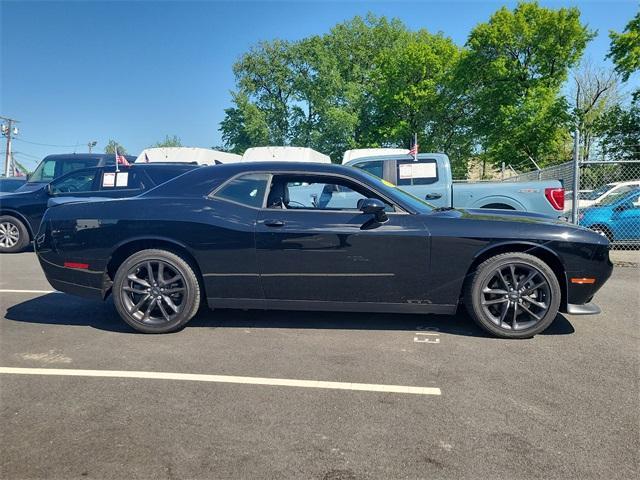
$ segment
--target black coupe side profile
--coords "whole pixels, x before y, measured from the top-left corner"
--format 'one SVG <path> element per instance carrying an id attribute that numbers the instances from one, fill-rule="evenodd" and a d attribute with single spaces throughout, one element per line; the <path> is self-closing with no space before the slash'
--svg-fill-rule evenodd
<path id="1" fill-rule="evenodd" d="M 140 332 L 159 333 L 179 330 L 194 316 L 202 300 L 212 308 L 232 308 L 454 314 L 462 303 L 476 322 L 494 336 L 526 339 L 548 328 L 560 311 L 575 314 L 599 313 L 598 307 L 589 302 L 612 273 L 607 239 L 593 232 L 549 217 L 515 211 L 438 209 L 363 171 L 338 165 L 278 162 L 247 162 L 195 169 L 138 196 L 124 199 L 97 199 L 54 206 L 46 211 L 35 243 L 39 260 L 51 285 L 59 291 L 103 300 L 111 293 L 117 310 L 124 321 Z"/>

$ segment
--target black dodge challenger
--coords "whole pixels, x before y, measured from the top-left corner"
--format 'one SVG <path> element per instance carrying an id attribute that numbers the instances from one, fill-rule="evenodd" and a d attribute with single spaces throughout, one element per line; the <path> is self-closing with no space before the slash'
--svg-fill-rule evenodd
<path id="1" fill-rule="evenodd" d="M 230 308 L 455 314 L 461 303 L 480 326 L 496 336 L 511 338 L 531 337 L 549 327 L 559 311 L 575 314 L 598 314 L 599 309 L 590 301 L 612 272 L 607 238 L 590 231 L 549 217 L 513 211 L 438 209 L 363 171 L 335 165 L 280 162 L 252 162 L 200 168 L 184 174 L 137 197 L 122 199 L 100 199 L 54 206 L 46 211 L 35 242 L 39 260 L 51 285 L 59 291 L 103 300 L 111 293 L 121 318 L 139 332 L 155 333 L 179 330 L 194 316 L 204 298 L 211 308 Z"/>

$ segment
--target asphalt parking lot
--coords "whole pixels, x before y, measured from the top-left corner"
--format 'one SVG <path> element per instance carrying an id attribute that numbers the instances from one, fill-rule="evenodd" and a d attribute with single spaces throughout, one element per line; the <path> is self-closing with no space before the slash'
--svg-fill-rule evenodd
<path id="1" fill-rule="evenodd" d="M 306 479 L 485 478 L 508 479 L 541 478 L 638 478 L 640 445 L 639 378 L 640 269 L 633 266 L 618 267 L 596 299 L 604 312 L 598 316 L 559 316 L 549 331 L 530 340 L 510 341 L 486 337 L 463 313 L 455 317 L 218 310 L 201 312 L 181 333 L 153 336 L 137 334 L 120 321 L 111 302 L 97 303 L 51 292 L 32 252 L 0 256 L 0 348 L 1 479 L 51 478 L 285 478 Z M 197 382 L 187 377 L 126 378 L 126 372 L 160 372 L 225 376 Z M 349 384 L 426 387 L 418 393 L 354 390 Z M 113 377 L 49 375 L 31 369 L 99 370 Z M 267 384 L 238 383 L 228 379 L 265 378 Z M 268 384 L 269 379 L 295 380 L 291 386 Z M 340 389 L 334 384 L 306 384 L 302 381 L 340 382 Z"/>

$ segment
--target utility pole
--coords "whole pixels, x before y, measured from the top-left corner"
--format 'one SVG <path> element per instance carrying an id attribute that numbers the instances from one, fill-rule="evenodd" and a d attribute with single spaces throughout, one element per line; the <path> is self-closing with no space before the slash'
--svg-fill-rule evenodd
<path id="1" fill-rule="evenodd" d="M 92 148 L 96 146 L 97 145 L 97 141 L 93 140 L 91 141 L 89 141 L 87 145 L 88 145 L 89 153 L 92 153 Z"/>
<path id="2" fill-rule="evenodd" d="M 5 167 L 4 171 L 5 177 L 9 177 L 9 175 L 12 157 L 11 150 L 11 141 L 12 135 L 17 135 L 18 131 L 17 127 L 14 126 L 15 123 L 19 123 L 17 120 L 6 117 L 0 116 L 0 119 L 4 120 L 7 123 L 3 123 L 1 129 L 2 133 L 6 138 Z"/>

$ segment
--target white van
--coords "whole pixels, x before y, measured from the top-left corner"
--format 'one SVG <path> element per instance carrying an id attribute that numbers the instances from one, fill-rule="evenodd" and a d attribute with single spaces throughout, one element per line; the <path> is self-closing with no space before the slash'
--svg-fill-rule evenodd
<path id="1" fill-rule="evenodd" d="M 212 165 L 239 162 L 243 158 L 239 155 L 206 148 L 194 147 L 156 147 L 144 149 L 135 160 L 136 163 L 153 163 L 160 162 L 183 163 L 193 163 L 201 165 Z"/>
<path id="2" fill-rule="evenodd" d="M 242 162 L 255 161 L 278 161 L 301 162 L 324 163 L 331 163 L 330 157 L 307 147 L 275 146 L 266 146 L 264 147 L 253 147 L 246 150 L 242 157 Z"/>

